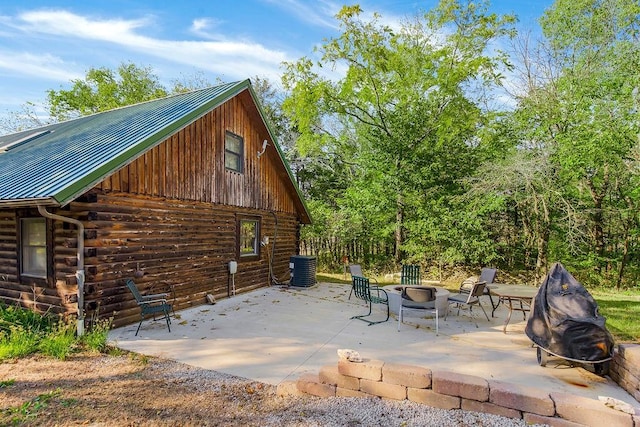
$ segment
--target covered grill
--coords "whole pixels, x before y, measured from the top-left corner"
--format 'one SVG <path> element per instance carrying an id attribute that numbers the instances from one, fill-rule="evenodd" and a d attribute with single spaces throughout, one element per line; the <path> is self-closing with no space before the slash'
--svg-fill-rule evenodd
<path id="1" fill-rule="evenodd" d="M 593 364 L 595 373 L 605 375 L 608 371 L 608 362 L 613 354 L 613 338 L 605 326 L 605 317 L 598 315 L 598 305 L 589 293 L 564 267 L 561 263 L 555 263 L 537 292 L 524 333 L 537 345 L 538 363 L 545 367 L 548 353 L 577 363 Z"/>

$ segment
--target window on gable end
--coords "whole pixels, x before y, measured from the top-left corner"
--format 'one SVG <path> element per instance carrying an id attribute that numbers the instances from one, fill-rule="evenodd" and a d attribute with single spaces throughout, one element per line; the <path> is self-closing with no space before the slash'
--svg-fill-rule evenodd
<path id="1" fill-rule="evenodd" d="M 243 174 L 244 156 L 244 142 L 242 137 L 241 137 L 228 131 L 225 134 L 225 169 Z"/>

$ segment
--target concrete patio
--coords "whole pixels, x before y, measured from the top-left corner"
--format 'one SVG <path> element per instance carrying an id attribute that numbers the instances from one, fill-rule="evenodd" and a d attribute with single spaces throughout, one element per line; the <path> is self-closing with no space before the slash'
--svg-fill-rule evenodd
<path id="1" fill-rule="evenodd" d="M 458 317 L 453 310 L 445 321 L 441 317 L 439 336 L 435 334 L 434 318 L 421 318 L 423 312 L 405 312 L 405 322 L 397 332 L 397 319 L 393 314 L 388 322 L 369 326 L 363 321 L 350 319 L 352 315 L 366 314 L 368 307 L 354 297 L 348 300 L 350 285 L 321 283 L 312 287 L 291 288 L 269 287 L 221 300 L 214 305 L 200 306 L 178 312 L 169 333 L 163 321 L 145 320 L 136 338 L 136 324 L 112 330 L 109 337 L 112 344 L 124 349 L 147 355 L 170 359 L 202 368 L 214 370 L 275 385 L 285 381 L 295 380 L 304 373 L 317 373 L 322 366 L 333 365 L 338 361 L 337 349 L 356 349 L 364 358 L 423 366 L 433 370 L 446 370 L 559 392 L 564 392 L 596 399 L 600 396 L 610 396 L 638 407 L 638 402 L 608 377 L 602 378 L 581 367 L 572 367 L 552 361 L 544 368 L 536 363 L 536 350 L 523 332 L 525 324 L 521 313 L 515 312 L 505 335 L 501 330 L 508 311 L 502 306 L 496 310 L 495 317 L 488 322 L 480 310 L 474 310 L 479 328 L 462 311 Z M 373 317 L 383 320 L 385 316 L 381 306 L 374 308 Z M 490 315 L 490 304 L 487 298 L 484 305 Z"/>

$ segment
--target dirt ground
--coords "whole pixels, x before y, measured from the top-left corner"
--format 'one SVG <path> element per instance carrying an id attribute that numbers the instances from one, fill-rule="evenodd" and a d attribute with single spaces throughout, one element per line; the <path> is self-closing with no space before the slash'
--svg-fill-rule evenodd
<path id="1" fill-rule="evenodd" d="M 308 427 L 428 426 L 525 427 L 524 421 L 467 411 L 438 409 L 405 400 L 401 401 L 373 398 L 343 398 L 323 399 L 311 396 L 277 396 L 275 386 L 157 358 L 151 358 L 133 353 L 126 353 L 113 356 L 84 354 L 62 361 L 36 356 L 0 364 L 0 426 L 251 426 Z"/>
<path id="2" fill-rule="evenodd" d="M 0 425 L 66 426 L 85 425 L 131 426 L 248 425 L 266 425 L 266 418 L 287 407 L 287 398 L 275 396 L 275 387 L 210 371 L 205 371 L 174 362 L 131 354 L 114 356 L 94 355 L 81 355 L 62 361 L 40 357 L 33 357 L 0 364 Z"/>

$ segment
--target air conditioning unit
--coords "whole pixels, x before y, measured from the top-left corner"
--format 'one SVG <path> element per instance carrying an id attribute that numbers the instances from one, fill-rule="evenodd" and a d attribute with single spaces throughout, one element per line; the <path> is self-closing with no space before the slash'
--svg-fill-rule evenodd
<path id="1" fill-rule="evenodd" d="M 310 287 L 316 284 L 316 256 L 303 256 L 297 255 L 290 257 L 290 271 L 291 277 L 290 282 L 290 286 Z"/>

